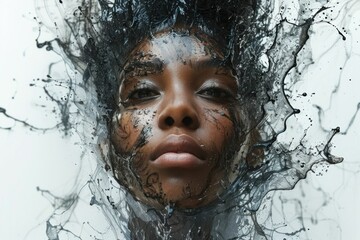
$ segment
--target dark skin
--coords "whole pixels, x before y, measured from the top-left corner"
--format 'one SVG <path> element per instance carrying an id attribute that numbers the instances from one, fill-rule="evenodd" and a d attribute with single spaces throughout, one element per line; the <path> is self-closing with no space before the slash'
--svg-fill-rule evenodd
<path id="1" fill-rule="evenodd" d="M 224 56 L 211 41 L 204 41 L 192 34 L 183 35 L 171 32 L 165 32 L 156 35 L 153 39 L 144 41 L 133 51 L 125 68 L 124 78 L 119 90 L 119 101 L 120 109 L 114 117 L 111 139 L 115 154 L 119 157 L 117 161 L 123 161 L 114 165 L 113 169 L 116 179 L 128 188 L 135 198 L 155 207 L 160 208 L 168 204 L 173 204 L 180 208 L 195 208 L 207 205 L 217 199 L 220 194 L 229 186 L 233 164 L 233 154 L 224 154 L 224 152 L 235 152 L 240 149 L 232 147 L 244 145 L 245 136 L 236 136 L 243 130 L 234 129 L 245 119 L 236 101 L 238 86 L 230 68 L 223 65 Z M 128 166 L 131 170 L 130 174 L 124 166 Z"/>

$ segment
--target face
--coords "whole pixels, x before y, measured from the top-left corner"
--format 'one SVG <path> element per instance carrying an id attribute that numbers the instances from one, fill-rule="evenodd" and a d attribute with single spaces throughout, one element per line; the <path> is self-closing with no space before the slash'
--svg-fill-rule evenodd
<path id="1" fill-rule="evenodd" d="M 230 67 L 225 65 L 223 54 L 212 41 L 189 34 L 166 32 L 144 41 L 133 51 L 125 67 L 119 92 L 119 109 L 113 117 L 111 136 L 113 151 L 112 167 L 116 179 L 130 191 L 134 197 L 147 204 L 160 208 L 168 204 L 181 208 L 195 208 L 206 205 L 215 200 L 229 185 L 229 177 L 234 171 L 234 154 L 238 152 L 244 137 L 243 131 L 244 121 L 237 99 L 237 82 Z"/>

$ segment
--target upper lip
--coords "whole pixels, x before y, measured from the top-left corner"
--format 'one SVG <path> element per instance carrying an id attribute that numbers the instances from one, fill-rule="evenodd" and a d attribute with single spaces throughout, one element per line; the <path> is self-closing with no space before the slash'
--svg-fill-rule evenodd
<path id="1" fill-rule="evenodd" d="M 151 160 L 155 160 L 162 155 L 166 153 L 189 153 L 193 155 L 202 160 L 204 160 L 205 156 L 205 152 L 203 148 L 191 137 L 187 135 L 177 135 L 171 134 L 166 137 L 163 142 L 156 147 L 150 157 Z"/>

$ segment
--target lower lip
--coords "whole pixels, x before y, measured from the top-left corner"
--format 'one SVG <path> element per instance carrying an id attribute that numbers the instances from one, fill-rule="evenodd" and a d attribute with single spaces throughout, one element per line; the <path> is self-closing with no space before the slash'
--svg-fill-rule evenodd
<path id="1" fill-rule="evenodd" d="M 169 152 L 171 153 L 167 153 L 163 154 L 156 159 L 155 159 L 153 163 L 158 167 L 161 168 L 196 168 L 204 164 L 204 161 L 201 160 L 194 155 L 189 153 L 177 153 Z"/>

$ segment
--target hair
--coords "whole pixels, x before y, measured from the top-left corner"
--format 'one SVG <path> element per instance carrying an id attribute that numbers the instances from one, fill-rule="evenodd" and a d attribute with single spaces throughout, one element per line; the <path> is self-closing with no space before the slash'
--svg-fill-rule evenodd
<path id="1" fill-rule="evenodd" d="M 100 31 L 89 39 L 83 49 L 84 61 L 88 64 L 84 74 L 85 82 L 92 79 L 96 87 L 99 102 L 105 107 L 107 114 L 106 121 L 110 123 L 111 117 L 116 110 L 116 98 L 121 81 L 120 74 L 131 51 L 143 40 L 149 38 L 155 33 L 171 29 L 177 26 L 194 29 L 208 36 L 222 48 L 229 65 L 236 71 L 241 97 L 246 99 L 249 107 L 260 106 L 257 110 L 252 109 L 250 118 L 255 125 L 263 115 L 258 96 L 263 96 L 256 93 L 261 83 L 261 72 L 257 68 L 257 56 L 261 50 L 257 44 L 253 42 L 255 36 L 250 25 L 254 20 L 256 5 L 256 0 L 230 0 L 226 1 L 206 0 L 165 1 L 147 0 L 116 0 L 111 7 L 105 0 L 99 0 L 101 8 Z"/>

